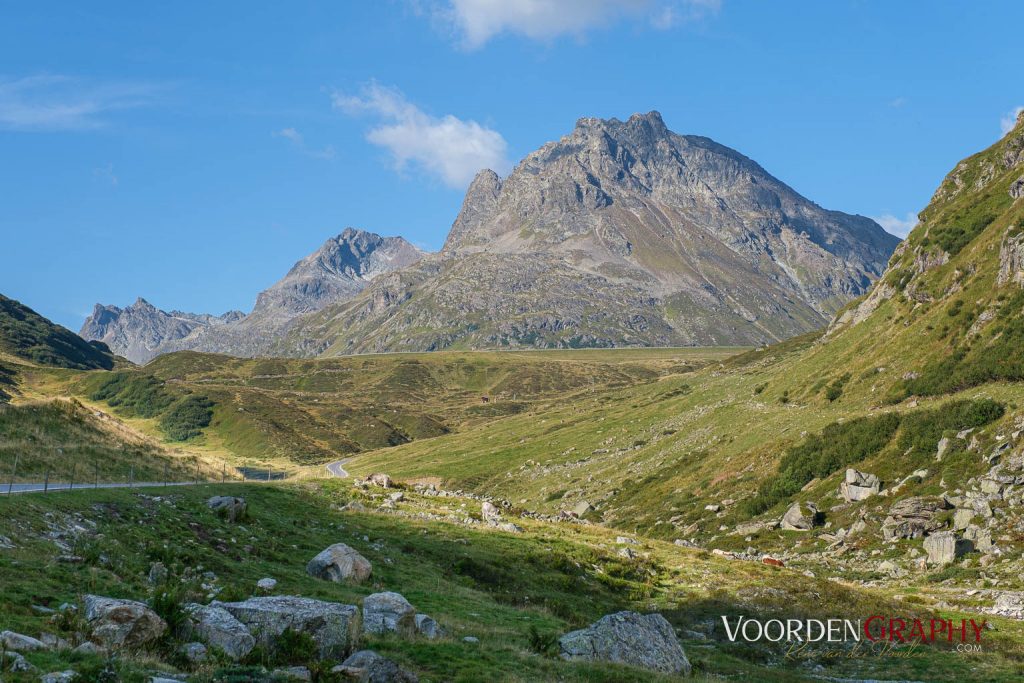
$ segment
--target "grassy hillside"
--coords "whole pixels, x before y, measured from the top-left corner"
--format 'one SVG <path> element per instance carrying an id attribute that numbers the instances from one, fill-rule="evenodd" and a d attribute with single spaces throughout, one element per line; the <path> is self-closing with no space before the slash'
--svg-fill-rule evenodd
<path id="1" fill-rule="evenodd" d="M 922 607 L 879 591 L 862 590 L 751 562 L 740 562 L 643 538 L 635 539 L 634 557 L 624 557 L 614 532 L 599 527 L 516 519 L 523 533 L 500 532 L 478 522 L 479 502 L 460 498 L 426 498 L 409 491 L 393 510 L 376 510 L 386 493 L 361 492 L 342 482 L 300 486 L 223 486 L 148 492 L 88 491 L 34 498 L 0 499 L 0 531 L 16 548 L 0 550 L 0 628 L 33 634 L 47 631 L 74 638 L 38 610 L 76 600 L 84 592 L 151 600 L 166 588 L 151 585 L 146 577 L 152 562 L 164 562 L 170 573 L 171 598 L 155 602 L 166 617 L 188 600 L 241 599 L 253 594 L 257 580 L 268 575 L 280 581 L 275 592 L 357 604 L 370 592 L 396 590 L 438 621 L 450 635 L 438 641 L 369 636 L 362 643 L 418 672 L 422 681 L 666 681 L 674 679 L 627 667 L 567 663 L 552 655 L 549 639 L 618 609 L 659 610 L 678 631 L 699 681 L 744 678 L 761 681 L 815 680 L 819 676 L 945 681 L 968 680 L 1009 680 L 1014 670 L 1020 624 L 1000 619 L 983 656 L 972 657 L 933 647 L 917 657 L 896 660 L 874 656 L 825 659 L 825 670 L 785 658 L 779 646 L 728 644 L 718 615 L 757 614 L 798 617 L 894 613 L 926 616 Z M 144 680 L 144 671 L 185 670 L 193 681 L 230 680 L 232 667 L 221 659 L 192 668 L 173 656 L 179 641 L 169 637 L 147 652 L 120 658 L 114 665 L 126 681 Z M 363 586 L 327 583 L 306 576 L 305 561 L 328 545 L 343 540 L 373 562 L 373 577 Z M 28 653 L 27 658 L 42 670 L 98 671 L 103 659 L 64 652 Z M 206 497 L 223 493 L 245 496 L 250 506 L 247 520 L 236 526 L 205 508 Z M 307 664 L 300 652 L 271 659 L 259 654 L 241 666 Z M 81 564 L 56 562 L 62 551 L 53 539 L 69 545 L 84 560 Z M 37 681 L 39 673 L 4 676 L 11 681 Z M 370 510 L 339 509 L 354 500 Z M 47 568 L 45 572 L 24 572 L 26 566 Z M 471 635 L 480 639 L 478 645 L 461 641 Z"/>
<path id="2" fill-rule="evenodd" d="M 188 446 L 234 458 L 253 459 L 290 465 L 319 465 L 365 451 L 451 434 L 510 415 L 526 415 L 612 387 L 634 386 L 688 371 L 734 354 L 740 349 L 716 349 L 495 353 L 402 354 L 317 360 L 271 359 L 250 360 L 187 352 L 164 355 L 143 368 L 108 374 L 94 374 L 70 383 L 65 390 L 113 410 L 125 419 L 140 419 L 142 428 L 155 428 L 153 434 L 170 440 L 183 436 Z"/>
<path id="3" fill-rule="evenodd" d="M 19 302 L 0 294 L 0 351 L 40 365 L 84 370 L 95 369 L 111 369 L 114 365 L 114 357 L 103 343 L 87 342 L 69 330 L 53 323 Z"/>

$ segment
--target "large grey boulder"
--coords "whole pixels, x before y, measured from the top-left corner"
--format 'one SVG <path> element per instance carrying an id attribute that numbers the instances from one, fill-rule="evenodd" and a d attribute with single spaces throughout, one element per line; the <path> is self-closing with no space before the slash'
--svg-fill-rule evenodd
<path id="1" fill-rule="evenodd" d="M 949 564 L 973 549 L 973 544 L 967 540 L 957 538 L 953 531 L 944 531 L 927 536 L 924 541 L 924 548 L 928 556 L 927 560 L 931 564 L 942 566 Z"/>
<path id="2" fill-rule="evenodd" d="M 850 468 L 846 470 L 844 481 L 840 484 L 840 494 L 843 499 L 849 502 L 860 501 L 878 494 L 881 489 L 881 480 L 875 475 Z"/>
<path id="3" fill-rule="evenodd" d="M 152 610 L 145 604 L 140 602 L 86 594 L 84 598 L 84 615 L 89 627 L 92 639 L 106 648 L 130 648 L 143 646 L 157 639 L 167 631 L 167 624 Z"/>
<path id="4" fill-rule="evenodd" d="M 21 652 L 43 650 L 47 649 L 47 645 L 38 639 L 11 631 L 5 630 L 0 633 L 0 645 L 3 650 Z"/>
<path id="5" fill-rule="evenodd" d="M 207 645 L 218 649 L 231 659 L 237 661 L 249 654 L 255 646 L 256 640 L 246 626 L 221 606 L 190 604 L 185 607 L 192 635 L 202 639 Z"/>
<path id="6" fill-rule="evenodd" d="M 332 673 L 345 675 L 347 680 L 356 681 L 360 683 L 418 683 L 419 679 L 416 675 L 399 667 L 396 663 L 370 650 L 363 650 L 353 654 L 340 665 L 333 668 Z"/>
<path id="7" fill-rule="evenodd" d="M 214 496 L 207 500 L 207 506 L 216 513 L 223 516 L 230 521 L 234 522 L 243 518 L 247 510 L 247 504 L 244 498 L 228 496 Z"/>
<path id="8" fill-rule="evenodd" d="M 899 501 L 892 506 L 882 525 L 882 530 L 885 541 L 897 538 L 920 538 L 942 527 L 942 522 L 938 520 L 938 513 L 950 507 L 948 503 L 942 498 L 936 497 L 911 497 Z"/>
<path id="9" fill-rule="evenodd" d="M 415 627 L 416 633 L 430 640 L 441 638 L 445 635 L 444 629 L 431 617 L 425 614 L 415 614 Z"/>
<path id="10" fill-rule="evenodd" d="M 253 597 L 243 602 L 229 603 L 211 603 L 226 610 L 246 627 L 256 638 L 258 643 L 271 648 L 275 647 L 277 638 L 287 629 L 308 634 L 317 645 L 320 657 L 326 659 L 339 659 L 349 653 L 356 643 L 360 630 L 360 619 L 359 610 L 356 606 L 291 596 Z"/>
<path id="11" fill-rule="evenodd" d="M 347 581 L 354 583 L 360 583 L 366 580 L 372 574 L 372 565 L 365 557 L 349 546 L 343 543 L 338 543 L 327 548 L 314 557 L 307 565 L 307 573 L 313 577 L 335 582 Z"/>
<path id="12" fill-rule="evenodd" d="M 405 635 L 412 635 L 416 629 L 416 610 L 401 594 L 394 592 L 382 592 L 369 595 L 363 600 L 363 632 L 370 634 L 398 633 Z"/>
<path id="13" fill-rule="evenodd" d="M 809 502 L 805 503 L 795 502 L 790 507 L 784 515 L 781 521 L 781 528 L 791 530 L 799 530 L 803 531 L 811 529 L 819 523 L 820 518 L 820 514 L 816 505 Z"/>
<path id="14" fill-rule="evenodd" d="M 604 661 L 635 666 L 666 673 L 690 674 L 691 666 L 670 624 L 659 614 L 642 615 L 632 611 L 623 611 L 603 617 L 587 628 L 568 633 L 560 638 L 561 657 L 567 660 Z"/>

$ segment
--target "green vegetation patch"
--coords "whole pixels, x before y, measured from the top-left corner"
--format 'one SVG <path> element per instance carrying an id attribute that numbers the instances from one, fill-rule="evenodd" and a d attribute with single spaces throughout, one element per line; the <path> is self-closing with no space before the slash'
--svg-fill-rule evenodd
<path id="1" fill-rule="evenodd" d="M 114 367 L 113 357 L 106 345 L 99 342 L 88 342 L 65 328 L 52 323 L 31 309 L 12 299 L 0 295 L 0 349 L 19 357 L 41 365 L 82 370 L 101 369 L 110 369 Z"/>
<path id="2" fill-rule="evenodd" d="M 160 426 L 169 439 L 176 441 L 184 441 L 200 435 L 205 427 L 209 426 L 213 416 L 214 403 L 208 398 L 204 396 L 191 395 L 178 400 L 163 417 L 160 422 Z"/>

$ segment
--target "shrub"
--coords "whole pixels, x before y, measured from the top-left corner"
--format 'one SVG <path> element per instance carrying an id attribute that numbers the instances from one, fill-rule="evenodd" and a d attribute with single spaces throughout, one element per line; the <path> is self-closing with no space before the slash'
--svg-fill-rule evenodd
<path id="1" fill-rule="evenodd" d="M 201 434 L 203 429 L 209 425 L 212 419 L 214 403 L 205 396 L 189 395 L 177 401 L 161 419 L 160 426 L 169 439 L 176 441 L 184 441 Z"/>
<path id="2" fill-rule="evenodd" d="M 833 402 L 839 398 L 842 395 L 845 384 L 849 381 L 851 377 L 850 373 L 845 373 L 845 374 L 835 379 L 826 387 L 825 396 L 829 402 Z"/>
<path id="3" fill-rule="evenodd" d="M 531 625 L 528 634 L 528 645 L 530 650 L 534 653 L 547 656 L 553 654 L 556 645 L 558 641 L 558 636 L 554 633 L 542 633 L 537 629 L 535 625 Z"/>
<path id="4" fill-rule="evenodd" d="M 174 402 L 174 397 L 164 389 L 162 382 L 151 376 L 130 372 L 116 372 L 103 378 L 89 396 L 91 400 L 106 401 L 111 407 L 118 408 L 125 414 L 149 419 L 158 415 Z"/>

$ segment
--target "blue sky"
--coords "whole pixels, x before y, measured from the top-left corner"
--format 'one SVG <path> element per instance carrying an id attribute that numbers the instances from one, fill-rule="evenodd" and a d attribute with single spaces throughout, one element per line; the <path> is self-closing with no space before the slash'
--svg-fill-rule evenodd
<path id="1" fill-rule="evenodd" d="M 1024 103 L 1018 46 L 1024 3 L 701 0 L 409 0 L 334 2 L 6 3 L 0 25 L 0 232 L 3 248 L 0 290 L 76 331 L 95 301 L 125 305 L 142 295 L 161 308 L 214 312 L 250 308 L 257 292 L 283 275 L 292 263 L 347 226 L 404 236 L 423 247 L 439 249 L 461 203 L 463 189 L 478 166 L 497 166 L 500 172 L 543 143 L 568 133 L 579 116 L 624 117 L 657 108 L 676 132 L 707 135 L 748 155 L 795 189 L 825 207 L 882 218 L 894 232 L 926 203 L 941 178 L 959 159 L 997 140 L 1002 119 Z"/>

